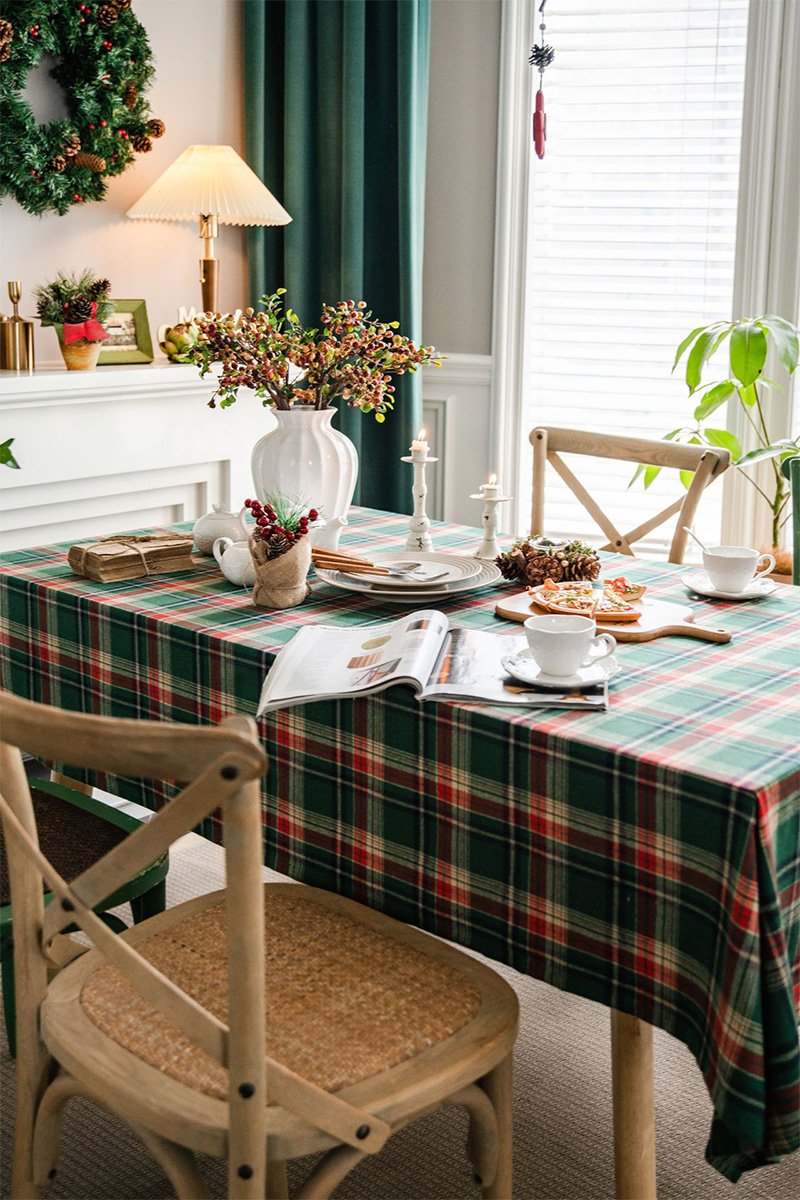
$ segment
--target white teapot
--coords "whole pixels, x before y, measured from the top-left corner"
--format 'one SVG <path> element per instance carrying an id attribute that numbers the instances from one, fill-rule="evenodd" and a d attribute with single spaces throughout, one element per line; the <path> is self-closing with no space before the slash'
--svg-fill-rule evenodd
<path id="1" fill-rule="evenodd" d="M 213 554 L 225 578 L 234 585 L 245 587 L 253 587 L 255 583 L 255 571 L 247 541 L 234 541 L 227 537 L 220 537 L 213 542 Z"/>
<path id="2" fill-rule="evenodd" d="M 245 523 L 247 508 L 243 506 L 238 515 L 223 509 L 221 505 L 213 505 L 213 511 L 199 518 L 192 530 L 196 550 L 201 554 L 211 555 L 215 539 L 226 537 L 233 541 L 246 541 L 248 533 Z"/>

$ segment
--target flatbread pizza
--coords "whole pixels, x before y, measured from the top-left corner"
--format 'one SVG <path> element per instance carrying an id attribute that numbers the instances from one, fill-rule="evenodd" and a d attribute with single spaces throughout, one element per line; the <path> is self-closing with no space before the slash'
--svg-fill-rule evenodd
<path id="1" fill-rule="evenodd" d="M 561 583 L 546 580 L 543 585 L 527 589 L 532 601 L 543 612 L 570 615 L 593 616 L 596 621 L 621 622 L 635 622 L 641 618 L 641 609 L 619 595 L 615 589 L 605 586 L 598 602 L 597 593 L 590 583 L 577 582 Z"/>

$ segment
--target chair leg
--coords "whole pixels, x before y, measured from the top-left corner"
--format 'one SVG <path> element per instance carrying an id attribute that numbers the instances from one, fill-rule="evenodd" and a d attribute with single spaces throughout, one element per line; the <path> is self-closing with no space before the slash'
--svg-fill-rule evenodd
<path id="1" fill-rule="evenodd" d="M 282 1161 L 274 1161 L 268 1157 L 267 1176 L 267 1188 L 266 1193 L 268 1200 L 289 1200 L 288 1185 L 286 1163 Z"/>
<path id="2" fill-rule="evenodd" d="M 130 900 L 133 922 L 137 924 L 164 911 L 166 907 L 166 879 L 159 882 L 146 892 Z"/>
<path id="3" fill-rule="evenodd" d="M 497 1167 L 494 1180 L 482 1189 L 484 1200 L 512 1200 L 513 1158 L 513 1096 L 512 1055 L 510 1054 L 481 1080 L 480 1084 L 492 1103 L 497 1121 Z"/>
<path id="4" fill-rule="evenodd" d="M 474 1169 L 476 1182 L 485 1187 L 489 1187 L 496 1177 L 498 1161 L 498 1124 L 497 1115 L 491 1100 L 481 1086 L 472 1084 L 447 1097 L 446 1103 L 461 1106 L 467 1111 L 469 1119 L 469 1129 L 467 1143 L 467 1155 Z"/>
<path id="5" fill-rule="evenodd" d="M 326 1154 L 317 1166 L 306 1179 L 296 1195 L 294 1200 L 330 1200 L 339 1184 L 354 1167 L 365 1158 L 365 1154 L 349 1146 L 340 1146 Z"/>
<path id="6" fill-rule="evenodd" d="M 193 1153 L 186 1148 L 161 1137 L 153 1132 L 132 1123 L 131 1127 L 164 1171 L 173 1187 L 179 1200 L 211 1200 L 211 1194 L 197 1167 Z"/>

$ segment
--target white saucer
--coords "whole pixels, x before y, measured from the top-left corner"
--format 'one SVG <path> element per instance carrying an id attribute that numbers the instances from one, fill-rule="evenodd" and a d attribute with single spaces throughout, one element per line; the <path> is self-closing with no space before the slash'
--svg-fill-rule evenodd
<path id="1" fill-rule="evenodd" d="M 777 589 L 777 584 L 769 578 L 754 578 L 741 592 L 734 592 L 726 591 L 715 588 L 707 574 L 702 571 L 695 571 L 690 574 L 682 576 L 681 581 L 688 589 L 700 595 L 712 598 L 735 600 L 745 600 L 762 599 L 772 594 Z"/>
<path id="2" fill-rule="evenodd" d="M 596 662 L 582 668 L 574 675 L 562 677 L 545 674 L 535 661 L 529 649 L 525 649 L 516 654 L 504 657 L 501 661 L 503 668 L 516 679 L 524 683 L 538 685 L 545 688 L 583 687 L 593 685 L 613 678 L 620 670 L 619 664 L 613 655 L 605 655 Z"/>

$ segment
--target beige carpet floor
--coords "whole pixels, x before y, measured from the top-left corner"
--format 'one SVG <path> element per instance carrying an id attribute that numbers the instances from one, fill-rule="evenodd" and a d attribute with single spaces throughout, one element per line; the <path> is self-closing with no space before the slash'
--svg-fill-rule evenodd
<path id="1" fill-rule="evenodd" d="M 509 971 L 503 971 L 520 997 L 523 1019 L 515 1059 L 515 1200 L 604 1200 L 613 1196 L 608 1010 Z M 655 1031 L 659 1200 L 797 1200 L 800 1195 L 800 1155 L 743 1177 L 735 1188 L 705 1163 L 703 1156 L 712 1110 L 700 1073 L 685 1046 Z M 479 1197 L 463 1152 L 466 1121 L 458 1110 L 447 1110 L 426 1118 L 396 1136 L 381 1155 L 362 1164 L 341 1186 L 336 1200 L 468 1200 Z M 47 1193 L 54 1200 L 159 1200 L 172 1195 L 166 1180 L 137 1139 L 111 1114 L 83 1100 L 71 1102 L 64 1127 L 58 1177 Z M 172 904 L 223 885 L 222 851 L 191 834 L 173 848 L 168 901 Z M 13 1119 L 13 1069 L 2 1038 L 2 1176 L 1 1197 L 10 1196 L 8 1179 Z M 220 1163 L 205 1159 L 203 1166 L 215 1198 L 225 1196 L 225 1173 Z M 290 1183 L 296 1186 L 308 1164 L 298 1163 L 291 1168 Z"/>

